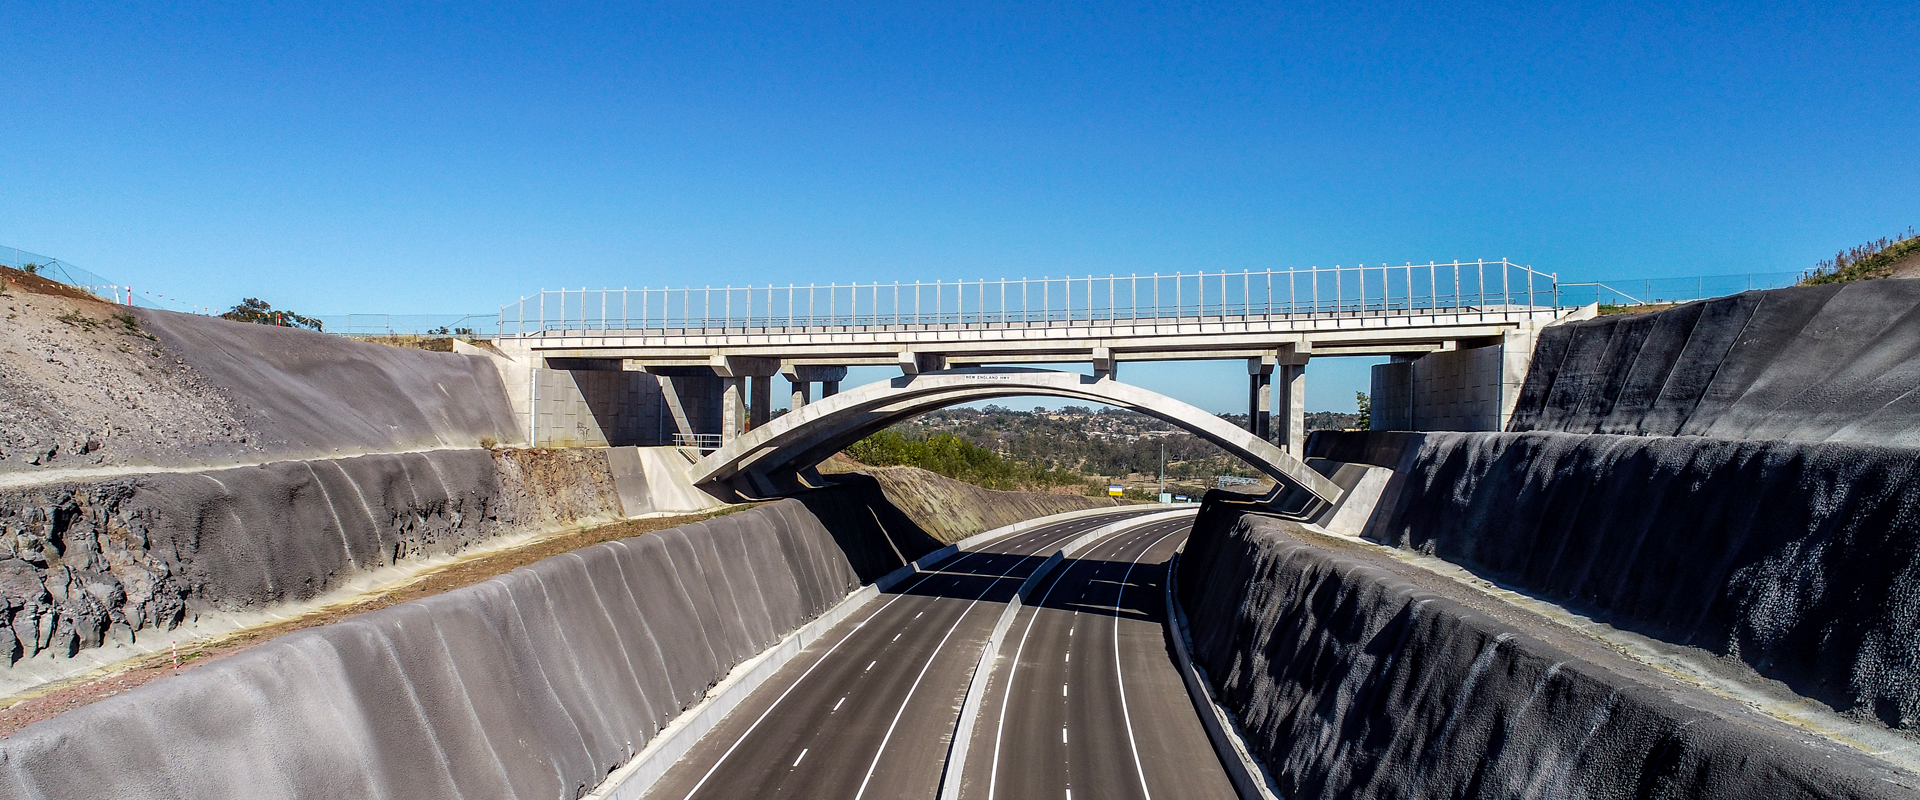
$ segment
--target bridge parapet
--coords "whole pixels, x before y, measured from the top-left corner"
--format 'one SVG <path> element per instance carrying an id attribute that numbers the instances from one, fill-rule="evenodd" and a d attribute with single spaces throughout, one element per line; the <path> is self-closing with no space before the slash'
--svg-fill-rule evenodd
<path id="1" fill-rule="evenodd" d="M 1124 321 L 1285 319 L 1361 316 L 1501 315 L 1522 310 L 1552 309 L 1559 304 L 1557 276 L 1503 260 L 1423 264 L 1335 266 L 1285 270 L 959 281 L 619 289 L 543 290 L 500 308 L 499 331 L 504 336 L 532 336 L 590 331 L 644 332 L 821 331 L 848 329 L 1050 326 Z"/>

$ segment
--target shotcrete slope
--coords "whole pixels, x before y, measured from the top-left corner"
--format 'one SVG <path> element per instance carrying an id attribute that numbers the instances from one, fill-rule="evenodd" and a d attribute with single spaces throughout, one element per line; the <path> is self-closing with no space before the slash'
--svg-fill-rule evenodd
<path id="1" fill-rule="evenodd" d="M 1920 522 L 1920 460 L 1909 450 L 1848 444 L 1560 434 L 1484 434 L 1435 432 L 1416 434 L 1339 434 L 1317 438 L 1312 451 L 1325 457 L 1379 463 L 1400 468 L 1365 535 L 1374 541 L 1431 553 L 1494 580 L 1626 629 L 1735 660 L 1837 710 L 1905 730 L 1920 724 Z"/>
<path id="2" fill-rule="evenodd" d="M 800 502 L 787 502 L 555 557 L 485 583 L 302 632 L 24 729 L 0 743 L 0 798 L 193 797 L 451 797 L 548 798 L 578 796 L 628 759 L 731 669 L 860 586 L 859 578 L 832 534 Z"/>
<path id="3" fill-rule="evenodd" d="M 484 358 L 366 344 L 318 333 L 108 304 L 57 284 L 9 270 L 0 279 L 0 408 L 0 478 L 17 485 L 39 474 L 71 478 L 76 471 L 128 471 L 153 467 L 209 467 L 439 448 L 473 448 L 486 438 L 506 445 L 520 440 L 498 374 Z"/>
<path id="4" fill-rule="evenodd" d="M 1687 304 L 1656 313 L 1612 316 L 1548 327 L 1539 339 L 1525 385 L 1508 430 L 1843 442 L 1920 447 L 1920 280 L 1889 280 L 1753 292 Z"/>
<path id="5" fill-rule="evenodd" d="M 1255 752 L 1288 797 L 1466 797 L 1857 798 L 1914 796 L 1914 780 L 1851 750 L 1821 742 L 1721 699 L 1689 688 L 1506 608 L 1351 545 L 1338 549 L 1311 544 L 1295 523 L 1240 513 L 1211 498 L 1180 563 L 1180 600 L 1191 617 L 1196 659 L 1211 674 L 1223 703 L 1237 714 Z"/>

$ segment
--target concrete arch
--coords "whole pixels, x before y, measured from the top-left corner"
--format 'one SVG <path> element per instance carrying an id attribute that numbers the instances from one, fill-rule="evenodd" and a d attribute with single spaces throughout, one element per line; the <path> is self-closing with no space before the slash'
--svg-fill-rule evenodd
<path id="1" fill-rule="evenodd" d="M 1203 410 L 1163 395 L 1103 377 L 1040 369 L 993 367 L 925 372 L 861 386 L 791 412 L 741 436 L 689 466 L 693 483 L 714 488 L 724 485 L 747 497 L 767 496 L 797 486 L 796 476 L 856 441 L 895 422 L 936 409 L 973 401 L 1023 395 L 1053 396 L 1110 405 L 1147 414 L 1180 427 L 1219 446 L 1271 476 L 1282 485 L 1303 490 L 1321 503 L 1336 504 L 1343 490 L 1303 462 L 1270 443 Z"/>

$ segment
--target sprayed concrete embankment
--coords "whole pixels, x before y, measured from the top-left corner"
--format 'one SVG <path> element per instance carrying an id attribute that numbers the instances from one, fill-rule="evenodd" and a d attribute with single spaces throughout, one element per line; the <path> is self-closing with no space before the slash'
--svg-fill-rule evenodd
<path id="1" fill-rule="evenodd" d="M 1920 280 L 1876 280 L 1843 284 L 1751 292 L 1687 304 L 1656 313 L 1611 316 L 1549 327 L 1541 333 L 1509 430 L 1841 442 L 1910 447 L 1920 444 Z"/>
<path id="2" fill-rule="evenodd" d="M 831 479 L 844 483 L 858 481 L 848 474 L 862 475 L 873 481 L 892 506 L 897 507 L 927 533 L 946 545 L 980 533 L 1028 519 L 1072 511 L 1126 505 L 1118 499 L 1071 494 L 995 491 L 956 481 L 922 469 L 907 467 L 869 467 L 854 473 L 833 474 Z"/>
<path id="3" fill-rule="evenodd" d="M 1916 787 L 1908 777 L 1856 751 L 1817 740 L 1719 697 L 1680 685 L 1614 654 L 1431 576 L 1303 532 L 1294 522 L 1240 512 L 1211 498 L 1179 564 L 1180 601 L 1190 617 L 1196 660 L 1207 670 L 1222 704 L 1235 713 L 1251 749 L 1286 797 L 1530 797 L 1809 798 L 1911 797 Z"/>
<path id="4" fill-rule="evenodd" d="M 0 798 L 388 796 L 542 798 L 577 797 L 627 760 L 731 670 L 856 589 L 862 581 L 849 555 L 891 553 L 895 545 L 867 538 L 860 527 L 821 519 L 799 500 L 784 500 L 764 507 L 558 556 L 481 584 L 282 637 L 259 647 L 29 727 L 0 743 Z"/>
<path id="5" fill-rule="evenodd" d="M 1325 535 L 1270 516 L 1242 515 L 1221 497 L 1211 500 L 1181 566 L 1182 602 L 1192 621 L 1197 655 L 1277 782 L 1292 796 L 1913 797 L 1920 740 L 1920 429 L 1920 280 L 1745 293 L 1656 312 L 1560 324 L 1543 331 L 1510 432 L 1316 432 L 1308 456 L 1392 470 L 1357 539 Z"/>
<path id="6" fill-rule="evenodd" d="M 1325 436 L 1314 448 L 1329 457 L 1395 466 L 1397 475 L 1364 535 L 1379 543 L 1430 553 L 1503 585 L 1558 603 L 1578 613 L 1665 642 L 1702 650 L 1850 716 L 1909 731 L 1920 724 L 1920 466 L 1912 450 L 1848 444 L 1552 434 L 1399 433 Z"/>

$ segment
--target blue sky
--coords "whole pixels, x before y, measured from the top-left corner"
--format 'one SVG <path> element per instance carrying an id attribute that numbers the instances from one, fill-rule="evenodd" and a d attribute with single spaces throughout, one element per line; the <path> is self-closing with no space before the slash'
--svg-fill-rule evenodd
<path id="1" fill-rule="evenodd" d="M 1840 248 L 1920 224 L 1920 7 L 1913 4 L 1333 4 L 1252 6 L 995 4 L 917 8 L 905 4 L 528 6 L 136 5 L 1 2 L 0 243 L 65 259 L 121 281 L 220 307 L 254 295 L 305 312 L 484 312 L 538 288 L 952 278 L 1254 268 L 1504 257 L 1580 279 L 1800 270 Z M 1232 364 L 1140 370 L 1134 379 L 1220 411 L 1244 404 L 1243 369 Z M 1364 366 L 1315 363 L 1310 408 L 1348 407 Z"/>

